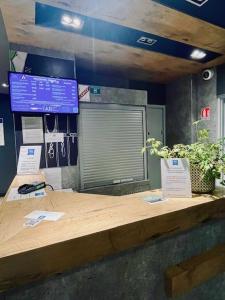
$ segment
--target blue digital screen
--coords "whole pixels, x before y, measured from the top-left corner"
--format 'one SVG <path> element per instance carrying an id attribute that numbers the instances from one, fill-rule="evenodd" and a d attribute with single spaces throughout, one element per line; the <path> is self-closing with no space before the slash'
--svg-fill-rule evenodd
<path id="1" fill-rule="evenodd" d="M 9 75 L 10 90 L 11 102 L 11 110 L 14 112 L 21 112 L 44 113 L 64 113 L 68 114 L 72 113 L 77 114 L 79 106 L 78 103 L 78 88 L 77 81 L 72 79 L 53 78 L 51 77 L 38 76 L 20 73 L 15 73 L 11 72 Z"/>

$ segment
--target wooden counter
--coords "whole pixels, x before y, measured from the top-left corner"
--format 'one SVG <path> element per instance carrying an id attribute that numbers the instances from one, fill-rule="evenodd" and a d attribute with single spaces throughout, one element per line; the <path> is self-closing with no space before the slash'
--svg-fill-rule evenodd
<path id="1" fill-rule="evenodd" d="M 48 192 L 47 197 L 36 199 L 29 199 L 20 201 L 6 202 L 6 197 L 0 206 L 0 291 L 28 282 L 67 270 L 141 244 L 152 239 L 185 230 L 211 219 L 225 217 L 225 198 L 221 189 L 216 196 L 195 196 L 191 199 L 170 199 L 161 203 L 151 204 L 144 202 L 143 197 L 152 194 L 159 194 L 159 190 L 118 197 L 74 193 L 56 192 Z M 44 210 L 65 212 L 63 218 L 55 222 L 44 221 L 33 228 L 23 228 L 25 220 L 23 217 L 34 210 Z M 15 186 L 22 182 L 16 181 L 12 184 Z"/>

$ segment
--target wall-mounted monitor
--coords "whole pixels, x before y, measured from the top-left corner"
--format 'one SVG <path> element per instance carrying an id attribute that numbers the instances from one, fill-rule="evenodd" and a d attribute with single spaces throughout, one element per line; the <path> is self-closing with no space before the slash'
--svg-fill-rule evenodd
<path id="1" fill-rule="evenodd" d="M 55 78 L 51 77 L 39 76 L 22 73 L 10 72 L 9 75 L 10 95 L 11 101 L 11 110 L 14 112 L 43 113 L 76 114 L 79 112 L 79 106 L 78 85 L 76 80 L 72 79 Z"/>

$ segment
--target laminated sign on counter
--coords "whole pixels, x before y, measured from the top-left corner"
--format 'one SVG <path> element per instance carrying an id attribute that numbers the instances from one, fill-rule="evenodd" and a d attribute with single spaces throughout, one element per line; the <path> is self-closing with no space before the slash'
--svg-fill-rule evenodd
<path id="1" fill-rule="evenodd" d="M 161 159 L 161 166 L 162 188 L 162 194 L 164 199 L 167 198 L 191 198 L 192 196 L 191 187 L 190 168 L 189 161 L 186 159 L 177 158 L 174 158 L 170 159 Z"/>

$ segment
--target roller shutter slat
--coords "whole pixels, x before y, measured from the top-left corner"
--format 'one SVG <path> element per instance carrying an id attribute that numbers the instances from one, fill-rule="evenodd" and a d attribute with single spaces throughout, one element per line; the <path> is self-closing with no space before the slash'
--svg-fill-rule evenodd
<path id="1" fill-rule="evenodd" d="M 80 148 L 81 166 L 81 182 L 82 188 L 88 188 L 106 184 L 113 183 L 115 180 L 144 179 L 145 175 L 144 168 L 144 159 L 141 153 L 141 149 L 144 143 L 143 118 L 143 110 L 136 108 L 134 110 L 94 109 L 87 108 L 81 109 L 80 118 L 80 130 L 81 144 Z"/>

